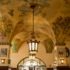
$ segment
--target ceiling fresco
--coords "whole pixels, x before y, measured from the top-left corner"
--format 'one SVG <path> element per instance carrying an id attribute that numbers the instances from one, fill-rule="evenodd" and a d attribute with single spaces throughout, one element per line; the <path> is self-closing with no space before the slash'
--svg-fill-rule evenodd
<path id="1" fill-rule="evenodd" d="M 59 16 L 53 24 L 53 28 L 56 38 L 57 43 L 60 44 L 64 44 L 65 42 L 65 41 L 69 40 L 70 42 L 70 17 L 65 17 Z"/>
<path id="2" fill-rule="evenodd" d="M 34 18 L 35 26 L 35 35 L 37 39 L 41 41 L 41 43 L 43 43 L 45 47 L 49 42 L 49 41 L 53 41 L 51 43 L 53 42 L 54 43 L 50 45 L 53 45 L 57 43 L 59 43 L 59 44 L 64 42 L 65 43 L 66 41 L 70 41 L 69 37 L 70 39 L 70 0 L 0 0 L 0 44 L 4 44 L 9 43 L 11 44 L 14 40 L 14 42 L 18 40 L 20 41 L 20 42 L 19 46 L 23 44 L 25 42 L 31 38 L 32 26 L 32 21 L 33 15 L 32 17 L 33 12 L 32 14 L 32 9 L 29 7 L 33 4 L 37 5 L 36 6 L 34 10 L 34 14 L 35 20 Z M 18 43 L 17 44 L 18 46 Z"/>

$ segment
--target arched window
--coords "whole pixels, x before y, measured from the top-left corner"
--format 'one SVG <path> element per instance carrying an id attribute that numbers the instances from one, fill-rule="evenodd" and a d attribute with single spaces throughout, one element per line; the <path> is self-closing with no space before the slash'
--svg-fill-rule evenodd
<path id="1" fill-rule="evenodd" d="M 17 66 L 18 70 L 46 70 L 46 65 L 41 59 L 35 58 L 26 58 L 24 59 L 23 59 L 19 62 Z"/>

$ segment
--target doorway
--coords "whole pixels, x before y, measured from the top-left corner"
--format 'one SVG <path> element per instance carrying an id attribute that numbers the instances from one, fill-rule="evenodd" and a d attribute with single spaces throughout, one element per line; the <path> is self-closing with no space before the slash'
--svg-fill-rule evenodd
<path id="1" fill-rule="evenodd" d="M 41 59 L 34 57 L 36 58 L 31 58 L 27 57 L 29 58 L 25 58 L 20 61 L 17 66 L 18 70 L 46 70 L 47 68 L 46 69 L 46 65 Z"/>

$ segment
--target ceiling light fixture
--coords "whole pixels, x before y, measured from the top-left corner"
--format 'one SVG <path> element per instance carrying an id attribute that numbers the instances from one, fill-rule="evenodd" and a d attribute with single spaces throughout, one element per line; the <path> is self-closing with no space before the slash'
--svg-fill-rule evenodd
<path id="1" fill-rule="evenodd" d="M 33 20 L 32 18 L 33 26 L 31 36 L 32 36 L 30 41 L 28 41 L 29 51 L 30 54 L 35 55 L 38 50 L 38 45 L 39 41 L 37 41 L 35 37 L 34 26 L 34 12 L 36 5 L 37 4 L 32 4 L 30 7 L 33 11 L 32 10 L 33 14 Z"/>

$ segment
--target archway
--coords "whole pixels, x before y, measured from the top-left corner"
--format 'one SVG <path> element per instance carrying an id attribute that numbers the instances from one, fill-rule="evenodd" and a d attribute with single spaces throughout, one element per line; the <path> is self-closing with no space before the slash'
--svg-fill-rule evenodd
<path id="1" fill-rule="evenodd" d="M 46 65 L 41 59 L 34 57 L 30 56 L 30 57 L 25 58 L 20 61 L 17 66 L 18 70 L 46 70 Z"/>

